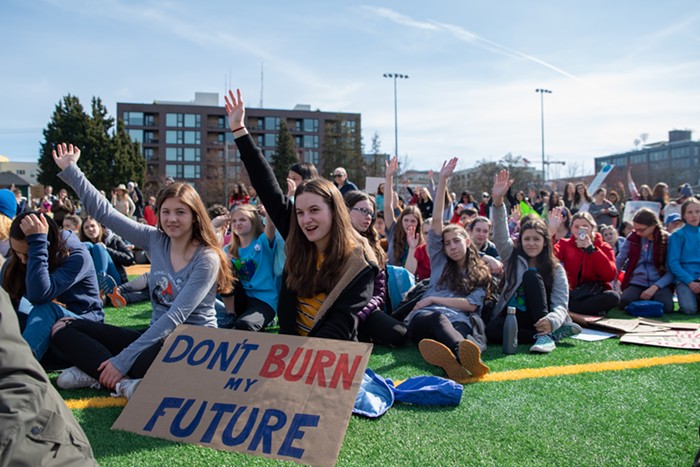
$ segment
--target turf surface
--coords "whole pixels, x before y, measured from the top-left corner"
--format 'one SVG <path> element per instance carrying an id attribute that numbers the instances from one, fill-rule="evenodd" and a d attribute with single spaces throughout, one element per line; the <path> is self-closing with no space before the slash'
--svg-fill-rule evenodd
<path id="1" fill-rule="evenodd" d="M 690 465 L 699 446 L 698 427 L 700 420 L 700 363 L 689 363 L 525 380 L 466 384 L 461 405 L 455 408 L 426 408 L 397 404 L 377 421 L 352 416 L 338 461 L 338 465 L 441 465 L 638 465 L 669 466 Z M 113 407 L 73 411 L 86 432 L 100 465 L 273 465 L 281 462 L 156 439 L 109 429 L 123 409 Z M 493 372 L 597 362 L 634 360 L 652 357 L 688 354 L 692 351 L 619 344 L 617 339 L 589 343 L 568 339 L 551 354 L 541 355 L 528 354 L 528 346 L 520 346 L 516 355 L 505 357 L 496 345 L 485 352 L 484 359 Z M 441 375 L 441 370 L 424 362 L 415 347 L 397 350 L 375 347 L 368 366 L 379 374 L 397 380 L 424 374 Z M 108 308 L 106 322 L 121 326 L 146 327 L 150 317 L 150 304 L 144 303 L 121 309 Z M 76 390 L 60 392 L 67 399 L 107 395 L 107 391 Z M 669 317 L 674 321 L 687 320 L 685 316 L 674 314 Z M 624 314 L 618 311 L 610 316 L 622 318 Z"/>

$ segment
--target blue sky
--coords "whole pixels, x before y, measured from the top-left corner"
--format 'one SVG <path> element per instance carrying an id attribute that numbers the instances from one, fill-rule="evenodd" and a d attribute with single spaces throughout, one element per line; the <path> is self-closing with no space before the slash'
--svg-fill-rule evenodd
<path id="1" fill-rule="evenodd" d="M 441 160 L 458 155 L 461 168 L 472 167 L 478 160 L 498 160 L 508 152 L 541 161 L 540 100 L 536 87 L 554 91 L 544 99 L 546 155 L 569 165 L 551 170 L 563 176 L 577 167 L 592 172 L 593 157 L 630 150 L 641 133 L 648 133 L 648 142 L 665 140 L 670 129 L 692 129 L 694 139 L 700 139 L 700 4 L 696 0 L 640 1 L 517 1 L 387 2 L 311 1 L 289 2 L 176 1 L 6 0 L 0 3 L 0 64 L 0 153 L 14 160 L 36 160 L 43 130 L 57 102 L 68 92 L 77 95 L 85 105 L 93 95 L 101 97 L 114 116 L 117 102 L 151 102 L 155 100 L 192 100 L 196 91 L 219 92 L 221 99 L 227 81 L 242 89 L 247 106 L 258 107 L 261 97 L 261 63 L 264 68 L 264 107 L 291 109 L 297 102 L 327 111 L 361 112 L 364 141 L 368 149 L 374 132 L 380 135 L 383 151 L 394 151 L 393 82 L 381 76 L 390 71 L 411 76 L 398 82 L 399 150 L 417 169 L 438 168 Z"/>

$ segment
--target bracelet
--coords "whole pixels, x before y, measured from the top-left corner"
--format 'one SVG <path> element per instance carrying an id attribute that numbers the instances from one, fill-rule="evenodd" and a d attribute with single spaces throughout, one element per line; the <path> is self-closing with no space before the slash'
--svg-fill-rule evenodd
<path id="1" fill-rule="evenodd" d="M 245 129 L 245 126 L 243 126 L 241 127 L 236 129 L 232 131 L 234 133 L 243 129 Z"/>

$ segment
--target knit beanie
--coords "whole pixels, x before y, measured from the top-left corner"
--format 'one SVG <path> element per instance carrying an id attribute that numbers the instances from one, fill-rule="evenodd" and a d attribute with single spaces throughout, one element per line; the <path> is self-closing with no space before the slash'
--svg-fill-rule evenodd
<path id="1" fill-rule="evenodd" d="M 17 212 L 17 201 L 14 193 L 7 189 L 0 189 L 0 213 L 6 216 L 10 219 L 14 218 Z"/>

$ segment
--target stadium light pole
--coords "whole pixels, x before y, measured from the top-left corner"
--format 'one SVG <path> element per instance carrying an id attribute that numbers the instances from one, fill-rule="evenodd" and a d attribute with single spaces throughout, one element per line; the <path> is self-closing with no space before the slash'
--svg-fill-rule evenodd
<path id="1" fill-rule="evenodd" d="M 543 185 L 546 181 L 545 163 L 545 148 L 544 125 L 544 111 L 543 100 L 544 94 L 551 94 L 553 91 L 545 89 L 539 88 L 534 91 L 540 94 L 541 106 L 541 137 L 542 159 L 542 181 Z"/>
<path id="2" fill-rule="evenodd" d="M 397 79 L 407 79 L 410 77 L 407 75 L 395 73 L 384 73 L 383 76 L 385 78 L 392 78 L 394 85 L 394 106 L 395 146 L 395 150 L 394 155 L 398 158 L 398 135 L 397 102 Z M 398 193 L 398 172 L 395 181 L 396 190 Z"/>

